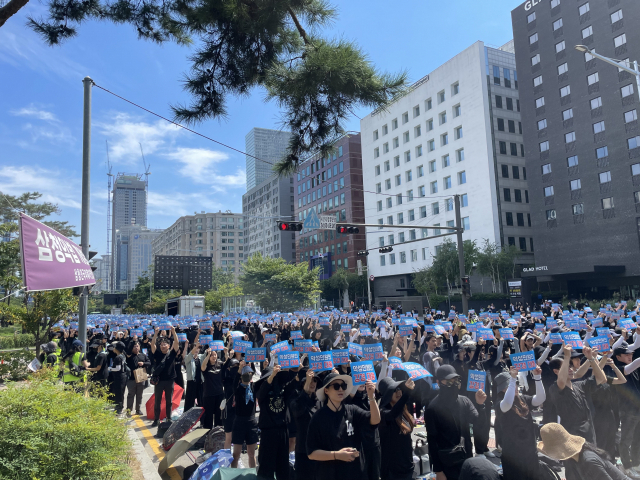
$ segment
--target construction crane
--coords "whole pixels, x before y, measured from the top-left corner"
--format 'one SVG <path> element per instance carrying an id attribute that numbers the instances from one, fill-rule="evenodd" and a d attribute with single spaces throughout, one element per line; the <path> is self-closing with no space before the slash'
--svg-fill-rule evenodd
<path id="1" fill-rule="evenodd" d="M 108 201 L 107 216 L 107 253 L 109 261 L 108 276 L 107 284 L 105 289 L 111 293 L 113 292 L 113 268 L 114 266 L 111 248 L 112 244 L 111 239 L 112 231 L 112 222 L 111 218 L 112 212 L 112 183 L 113 179 L 112 168 L 109 157 L 108 140 L 106 142 L 107 164 L 108 189 L 107 194 Z"/>
<path id="2" fill-rule="evenodd" d="M 147 190 L 148 190 L 148 176 L 151 174 L 150 169 L 151 165 L 150 164 L 147 166 L 142 147 L 141 143 L 139 143 L 142 157 L 145 170 L 144 174 L 145 176 L 145 182 Z"/>

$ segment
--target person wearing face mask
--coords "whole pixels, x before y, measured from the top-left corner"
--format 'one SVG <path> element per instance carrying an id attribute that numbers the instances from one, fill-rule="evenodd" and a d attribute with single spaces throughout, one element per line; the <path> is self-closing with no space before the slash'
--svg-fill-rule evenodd
<path id="1" fill-rule="evenodd" d="M 415 426 L 414 420 L 407 407 L 411 392 L 416 385 L 410 378 L 404 382 L 395 381 L 388 377 L 384 377 L 379 383 L 378 387 L 381 397 L 379 404 L 380 409 L 381 421 L 379 428 L 382 454 L 381 469 L 381 480 L 411 480 L 414 471 L 412 441 L 412 433 Z"/>
<path id="2" fill-rule="evenodd" d="M 291 407 L 291 413 L 296 424 L 297 438 L 295 449 L 295 476 L 296 480 L 311 480 L 315 479 L 315 462 L 309 459 L 306 450 L 306 443 L 308 427 L 312 417 L 319 407 L 316 395 L 317 385 L 320 380 L 316 372 L 308 368 L 306 371 L 302 370 L 298 372 L 298 378 L 303 377 L 304 386 L 297 396 L 292 400 Z"/>
<path id="3" fill-rule="evenodd" d="M 453 366 L 445 365 L 436 370 L 436 379 L 439 386 L 439 393 L 429 405 L 425 414 L 425 421 L 428 439 L 429 455 L 437 480 L 458 480 L 464 460 L 472 457 L 472 449 L 470 431 L 470 424 L 474 424 L 474 429 L 481 427 L 486 418 L 484 414 L 485 402 L 487 397 L 482 389 L 475 394 L 477 409 L 467 397 L 459 395 L 461 384 L 460 377 Z"/>
<path id="4" fill-rule="evenodd" d="M 255 451 L 258 440 L 258 427 L 255 415 L 256 409 L 254 386 L 252 382 L 254 372 L 250 366 L 241 361 L 238 370 L 240 374 L 236 375 L 235 384 L 235 418 L 232 431 L 233 453 L 233 461 L 231 465 L 232 468 L 237 468 L 238 461 L 242 452 L 243 444 L 247 444 L 247 451 L 249 468 L 255 468 L 256 464 L 255 457 Z"/>
<path id="5" fill-rule="evenodd" d="M 202 362 L 201 369 L 203 381 L 203 406 L 205 410 L 202 422 L 204 428 L 210 429 L 216 426 L 222 425 L 220 405 L 224 397 L 223 383 L 222 378 L 222 370 L 223 362 L 218 359 L 218 352 L 208 348 L 205 356 Z"/>
<path id="6" fill-rule="evenodd" d="M 313 416 L 309 424 L 306 443 L 308 458 L 316 462 L 316 479 L 333 479 L 366 480 L 367 476 L 364 459 L 359 450 L 362 444 L 362 430 L 374 428 L 380 423 L 380 413 L 374 396 L 375 390 L 374 384 L 370 381 L 366 383 L 366 392 L 369 400 L 370 410 L 366 411 L 354 405 L 345 404 L 344 401 L 353 387 L 351 377 L 330 372 L 325 378 L 322 388 L 318 390 L 316 394 L 322 406 Z"/>
<path id="7" fill-rule="evenodd" d="M 128 416 L 131 416 L 131 411 L 133 411 L 134 399 L 136 404 L 135 415 L 142 415 L 141 409 L 142 397 L 145 386 L 145 382 L 136 383 L 134 371 L 141 368 L 146 369 L 150 367 L 151 363 L 147 356 L 143 353 L 140 352 L 140 344 L 136 342 L 132 344 L 130 353 L 127 357 L 126 361 L 131 373 L 130 377 L 127 382 L 127 389 L 128 393 L 127 398 L 127 404 Z"/>

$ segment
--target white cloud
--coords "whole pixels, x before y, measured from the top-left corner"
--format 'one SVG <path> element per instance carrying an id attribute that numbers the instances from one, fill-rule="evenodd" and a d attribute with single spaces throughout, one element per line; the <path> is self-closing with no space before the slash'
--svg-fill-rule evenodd
<path id="1" fill-rule="evenodd" d="M 58 171 L 49 170 L 37 167 L 21 166 L 0 166 L 0 190 L 11 195 L 19 195 L 26 192 L 38 192 L 42 194 L 41 201 L 56 203 L 61 207 L 81 208 L 81 188 L 80 179 L 66 176 L 63 178 Z"/>
<path id="2" fill-rule="evenodd" d="M 183 176 L 198 184 L 208 185 L 217 192 L 225 191 L 227 187 L 244 187 L 246 180 L 246 175 L 244 170 L 238 168 L 234 174 L 220 174 L 221 163 L 229 159 L 229 157 L 226 153 L 202 148 L 185 148 L 181 147 L 165 154 L 166 157 L 183 165 L 178 172 Z"/>
<path id="3" fill-rule="evenodd" d="M 31 104 L 29 106 L 8 112 L 13 116 L 30 118 L 36 124 L 28 122 L 22 125 L 22 130 L 28 133 L 29 137 L 28 141 L 23 138 L 16 140 L 19 146 L 26 149 L 34 149 L 43 140 L 48 143 L 59 145 L 65 144 L 71 146 L 75 144 L 75 138 L 68 127 L 60 121 L 54 113 L 43 107 Z"/>
<path id="4" fill-rule="evenodd" d="M 179 127 L 162 120 L 152 123 L 141 121 L 125 113 L 116 113 L 108 120 L 95 123 L 96 129 L 109 141 L 109 153 L 112 163 L 127 165 L 139 165 L 141 161 L 140 143 L 145 154 L 153 154 L 167 148 L 176 137 L 181 133 Z"/>
<path id="5" fill-rule="evenodd" d="M 16 116 L 33 117 L 39 120 L 55 123 L 59 121 L 54 113 L 38 107 L 31 103 L 29 106 L 18 110 L 14 110 L 10 112 L 12 115 Z"/>
<path id="6" fill-rule="evenodd" d="M 172 222 L 181 216 L 193 214 L 196 211 L 204 211 L 211 212 L 225 209 L 223 205 L 207 197 L 207 194 L 197 193 L 193 193 L 187 194 L 179 192 L 161 193 L 156 191 L 150 190 L 148 196 L 148 215 L 167 216 L 172 218 Z"/>

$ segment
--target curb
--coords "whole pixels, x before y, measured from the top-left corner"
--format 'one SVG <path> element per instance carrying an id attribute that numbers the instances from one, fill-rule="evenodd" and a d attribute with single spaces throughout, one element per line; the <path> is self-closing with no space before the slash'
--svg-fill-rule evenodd
<path id="1" fill-rule="evenodd" d="M 136 432 L 132 428 L 128 428 L 128 435 L 132 442 L 132 448 L 139 462 L 145 480 L 162 480 L 157 471 L 157 469 L 147 454 Z"/>

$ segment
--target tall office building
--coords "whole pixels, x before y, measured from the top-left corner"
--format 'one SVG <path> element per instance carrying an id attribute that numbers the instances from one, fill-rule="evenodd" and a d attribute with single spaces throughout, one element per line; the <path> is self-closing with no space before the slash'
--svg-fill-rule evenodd
<path id="1" fill-rule="evenodd" d="M 304 221 L 312 209 L 320 216 L 335 216 L 337 223 L 351 223 L 360 224 L 364 222 L 364 207 L 362 175 L 362 155 L 360 134 L 344 136 L 334 143 L 334 152 L 324 157 L 318 154 L 312 155 L 301 164 L 294 182 L 295 200 L 295 215 L 298 221 Z M 341 234 L 333 230 L 305 230 L 297 234 L 297 263 L 308 262 L 310 267 L 321 267 L 320 279 L 329 279 L 337 269 L 356 270 L 358 258 L 366 264 L 366 257 L 358 257 L 357 252 L 365 248 L 364 228 L 359 234 Z"/>
<path id="2" fill-rule="evenodd" d="M 296 245 L 295 240 L 295 233 L 278 231 L 278 221 L 292 220 L 294 213 L 294 196 L 293 177 L 280 177 L 272 176 L 243 195 L 244 235 L 244 254 L 246 258 L 259 251 L 263 257 L 282 258 L 289 262 L 295 262 Z"/>
<path id="3" fill-rule="evenodd" d="M 582 1 L 554 0 L 542 2 L 528 1 L 512 11 L 513 30 L 520 83 L 521 101 L 536 250 L 536 265 L 526 273 L 556 290 L 568 290 L 570 296 L 586 295 L 610 298 L 615 289 L 635 299 L 640 293 L 640 131 L 637 120 L 638 87 L 632 75 L 575 48 L 581 44 L 609 58 L 640 60 L 640 3 L 634 0 L 600 0 Z"/>
<path id="4" fill-rule="evenodd" d="M 272 169 L 272 164 L 279 162 L 286 154 L 291 136 L 290 132 L 258 128 L 254 128 L 245 136 L 245 150 L 249 155 L 246 156 L 246 183 L 247 191 L 251 190 L 271 177 L 274 173 Z"/>
<path id="5" fill-rule="evenodd" d="M 225 271 L 239 274 L 241 264 L 245 261 L 244 250 L 244 223 L 242 214 L 220 211 L 216 213 L 209 213 L 203 212 L 181 217 L 153 241 L 153 255 L 198 256 L 211 256 L 214 265 L 220 267 Z"/>
<path id="6" fill-rule="evenodd" d="M 102 255 L 101 258 L 93 260 L 92 265 L 98 268 L 94 271 L 94 275 L 96 282 L 95 286 L 92 289 L 93 292 L 110 292 L 110 285 L 109 283 L 111 279 L 110 271 L 111 267 L 111 260 L 110 255 Z"/>
<path id="7" fill-rule="evenodd" d="M 135 174 L 118 173 L 114 182 L 112 197 L 112 247 L 113 251 L 111 256 L 113 281 L 113 287 L 117 290 L 130 286 L 128 260 L 129 262 L 128 245 L 120 243 L 129 235 L 123 232 L 119 236 L 118 231 L 125 227 L 134 225 L 147 227 L 147 183 L 141 179 L 143 175 Z"/>
<path id="8" fill-rule="evenodd" d="M 517 263 L 525 266 L 533 262 L 533 247 L 526 170 L 524 166 L 518 83 L 512 43 L 499 49 L 487 47 L 481 42 L 477 42 L 414 84 L 407 93 L 383 110 L 374 111 L 361 120 L 365 215 L 367 224 L 402 225 L 407 228 L 367 228 L 367 248 L 392 246 L 393 252 L 382 254 L 373 249 L 368 258 L 369 272 L 374 275 L 376 302 L 416 293 L 410 284 L 415 271 L 428 267 L 444 238 L 430 238 L 447 232 L 441 226 L 455 226 L 454 195 L 461 195 L 461 214 L 465 240 L 475 240 L 480 248 L 485 239 L 500 246 L 515 245 L 522 253 Z M 403 242 L 422 239 L 414 243 Z M 436 229 L 426 230 L 425 225 Z"/>
<path id="9" fill-rule="evenodd" d="M 149 266 L 153 263 L 152 248 L 152 244 L 153 240 L 162 234 L 162 230 L 152 230 L 139 225 L 132 224 L 128 226 L 123 226 L 116 230 L 116 250 L 117 260 L 116 271 L 117 273 L 115 287 L 116 291 L 128 291 L 133 289 L 137 286 L 139 277 L 143 274 L 150 274 Z"/>

